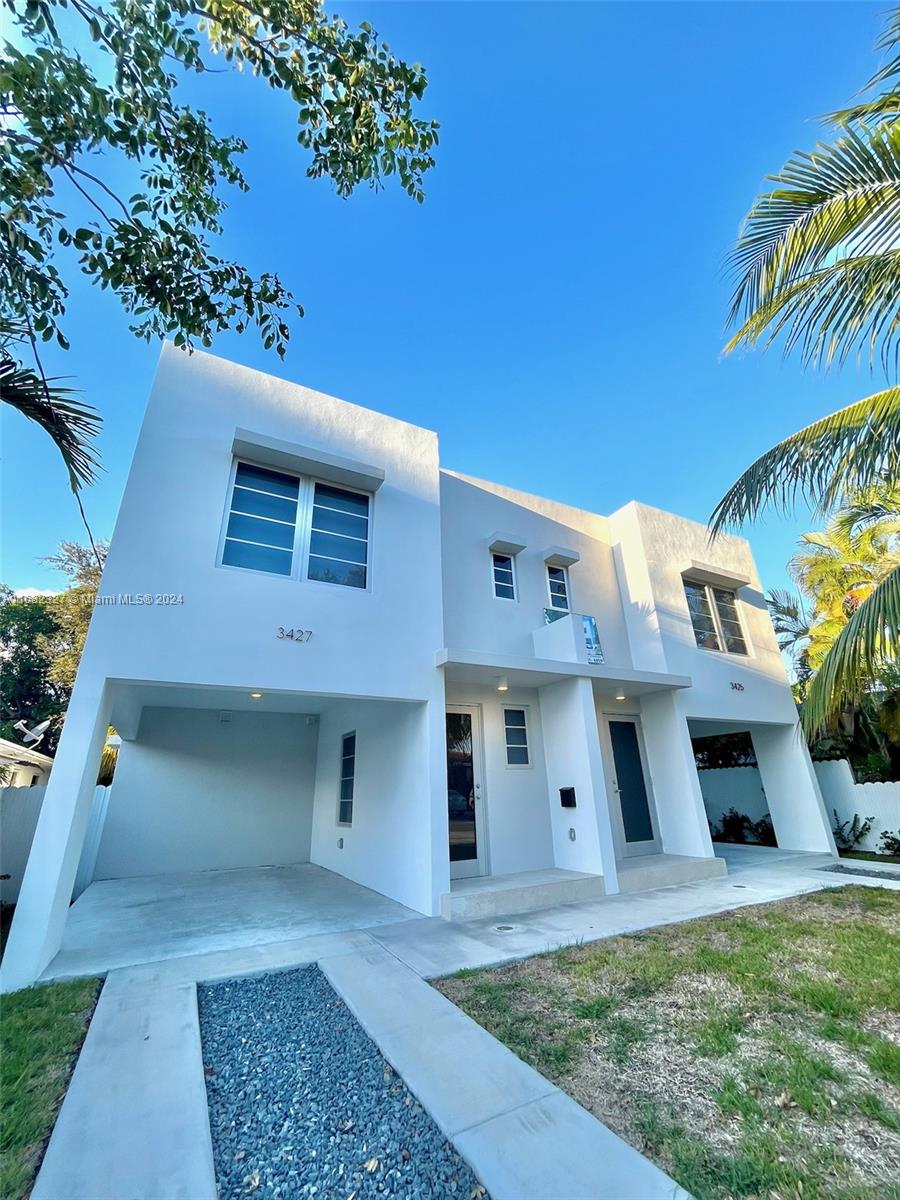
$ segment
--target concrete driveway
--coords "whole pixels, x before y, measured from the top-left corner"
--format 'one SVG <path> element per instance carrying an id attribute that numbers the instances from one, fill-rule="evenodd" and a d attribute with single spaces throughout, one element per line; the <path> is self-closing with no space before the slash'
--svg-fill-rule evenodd
<path id="1" fill-rule="evenodd" d="M 62 947 L 43 975 L 44 979 L 100 974 L 112 969 L 191 955 L 242 948 L 416 920 L 418 913 L 332 872 L 310 864 L 143 877 L 93 882 L 69 910 Z"/>

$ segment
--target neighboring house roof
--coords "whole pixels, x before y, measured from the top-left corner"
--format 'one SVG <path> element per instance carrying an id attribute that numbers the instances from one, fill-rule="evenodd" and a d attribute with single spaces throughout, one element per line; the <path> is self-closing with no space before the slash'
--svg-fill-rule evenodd
<path id="1" fill-rule="evenodd" d="M 14 742 L 0 738 L 0 762 L 13 763 L 38 766 L 49 769 L 53 764 L 53 759 L 47 755 Z"/>

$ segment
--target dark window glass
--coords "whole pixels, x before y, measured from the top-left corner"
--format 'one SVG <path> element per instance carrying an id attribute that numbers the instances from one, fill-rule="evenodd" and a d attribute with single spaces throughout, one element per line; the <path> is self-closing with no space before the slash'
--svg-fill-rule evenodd
<path id="1" fill-rule="evenodd" d="M 283 575 L 291 575 L 299 486 L 299 478 L 264 468 L 238 462 L 222 558 L 223 564 Z"/>
<path id="2" fill-rule="evenodd" d="M 339 792 L 338 821 L 342 824 L 352 824 L 355 775 L 355 759 L 356 737 L 354 732 L 343 737 L 342 742 L 341 772 Z"/>
<path id="3" fill-rule="evenodd" d="M 504 716 L 507 765 L 529 765 L 525 711 L 520 709 L 504 709 Z"/>
<path id="4" fill-rule="evenodd" d="M 369 500 L 368 496 L 316 482 L 314 489 L 314 497 L 309 560 L 307 578 L 365 589 L 367 581 L 367 547 Z"/>

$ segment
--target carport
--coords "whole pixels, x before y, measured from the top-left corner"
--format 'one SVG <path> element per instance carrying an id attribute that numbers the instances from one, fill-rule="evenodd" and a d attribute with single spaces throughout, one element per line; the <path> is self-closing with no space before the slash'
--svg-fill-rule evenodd
<path id="1" fill-rule="evenodd" d="M 100 974 L 115 968 L 197 954 L 204 954 L 380 926 L 421 916 L 388 898 L 321 867 L 307 863 L 288 866 L 195 872 L 106 880 L 92 883 L 70 909 L 60 950 L 45 974 L 48 978 Z"/>
<path id="2" fill-rule="evenodd" d="M 741 723 L 690 718 L 688 724 L 691 739 L 698 739 L 733 734 L 749 735 L 756 763 L 734 768 L 732 781 L 717 789 L 715 809 L 710 809 L 710 787 L 703 796 L 709 816 L 718 815 L 732 806 L 753 820 L 770 816 L 778 848 L 783 850 L 833 853 L 829 823 L 810 758 L 799 725 L 756 722 Z M 704 787 L 703 772 L 699 772 L 702 793 Z M 734 799 L 728 797 L 729 786 Z"/>

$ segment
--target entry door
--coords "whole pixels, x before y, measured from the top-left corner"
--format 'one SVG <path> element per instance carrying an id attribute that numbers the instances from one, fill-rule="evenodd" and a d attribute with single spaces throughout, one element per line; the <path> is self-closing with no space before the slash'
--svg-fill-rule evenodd
<path id="1" fill-rule="evenodd" d="M 478 710 L 474 708 L 454 706 L 446 712 L 450 879 L 481 875 L 485 873 L 485 849 L 483 843 L 481 756 L 480 752 Z"/>
<path id="2" fill-rule="evenodd" d="M 635 717 L 616 717 L 608 716 L 606 720 L 613 771 L 611 780 L 613 823 L 617 834 L 618 852 L 622 857 L 627 857 L 658 853 L 661 849 L 657 821 L 645 756 L 639 719 Z"/>

